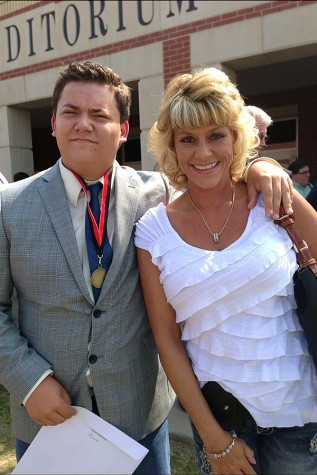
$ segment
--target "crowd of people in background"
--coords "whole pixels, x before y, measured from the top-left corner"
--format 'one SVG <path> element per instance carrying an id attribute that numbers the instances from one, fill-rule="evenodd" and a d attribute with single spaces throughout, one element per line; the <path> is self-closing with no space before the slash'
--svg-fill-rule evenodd
<path id="1" fill-rule="evenodd" d="M 311 174 L 308 160 L 301 160 L 295 159 L 288 167 L 286 171 L 290 174 L 294 188 L 317 210 L 317 180 L 314 185 L 310 181 Z M 267 130 L 273 123 L 272 118 L 262 109 L 256 106 L 249 105 L 245 107 L 249 114 L 254 117 L 258 131 L 259 140 L 258 151 L 258 156 L 262 155 L 269 141 L 269 137 Z"/>

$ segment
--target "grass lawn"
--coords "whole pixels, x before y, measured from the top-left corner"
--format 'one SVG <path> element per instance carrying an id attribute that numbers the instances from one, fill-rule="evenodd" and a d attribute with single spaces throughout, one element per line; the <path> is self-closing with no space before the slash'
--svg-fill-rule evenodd
<path id="1" fill-rule="evenodd" d="M 9 399 L 8 394 L 0 385 L 0 473 L 8 473 L 14 469 L 16 463 L 14 445 L 14 441 L 11 435 L 10 420 Z"/>
<path id="2" fill-rule="evenodd" d="M 16 463 L 15 454 L 14 441 L 11 435 L 10 421 L 9 398 L 7 391 L 0 385 L 0 474 L 9 474 L 14 468 Z M 195 451 L 193 447 L 180 441 L 171 440 L 171 453 L 172 475 L 200 475 L 197 466 Z"/>

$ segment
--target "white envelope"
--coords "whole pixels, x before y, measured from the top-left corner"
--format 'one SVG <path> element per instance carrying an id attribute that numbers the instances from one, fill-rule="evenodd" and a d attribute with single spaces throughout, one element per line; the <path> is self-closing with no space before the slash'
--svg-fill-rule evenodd
<path id="1" fill-rule="evenodd" d="M 86 409 L 76 406 L 77 414 L 70 419 L 59 425 L 42 427 L 25 454 L 11 474 L 28 474 L 32 475 L 39 474 L 108 474 L 132 474 L 148 452 L 146 448 L 110 424 Z"/>

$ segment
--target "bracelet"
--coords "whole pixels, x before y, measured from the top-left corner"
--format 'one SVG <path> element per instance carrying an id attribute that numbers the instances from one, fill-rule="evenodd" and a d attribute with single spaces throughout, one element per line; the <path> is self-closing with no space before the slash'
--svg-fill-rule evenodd
<path id="1" fill-rule="evenodd" d="M 228 445 L 225 450 L 219 453 L 208 453 L 204 445 L 203 448 L 204 453 L 213 459 L 215 459 L 227 456 L 233 448 L 235 444 L 236 438 L 237 440 L 237 435 L 235 431 L 233 429 L 231 432 L 232 440 Z"/>
<path id="2" fill-rule="evenodd" d="M 279 162 L 272 158 L 268 157 L 258 157 L 249 162 L 246 166 L 243 172 L 242 177 L 245 183 L 247 183 L 247 178 L 250 167 L 256 162 L 260 161 L 269 162 L 281 168 L 283 168 L 280 164 Z"/>

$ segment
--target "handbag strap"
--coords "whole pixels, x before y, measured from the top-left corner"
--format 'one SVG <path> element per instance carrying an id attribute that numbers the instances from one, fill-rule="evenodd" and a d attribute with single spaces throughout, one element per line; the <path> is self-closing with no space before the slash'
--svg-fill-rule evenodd
<path id="1" fill-rule="evenodd" d="M 313 272 L 317 278 L 317 265 L 316 261 L 312 256 L 310 252 L 307 244 L 302 238 L 299 232 L 294 223 L 294 216 L 292 215 L 290 216 L 286 214 L 284 209 L 282 205 L 280 207 L 280 218 L 274 221 L 277 224 L 286 230 L 292 241 L 294 249 L 296 253 L 297 258 L 301 268 L 305 268 L 310 267 Z"/>

